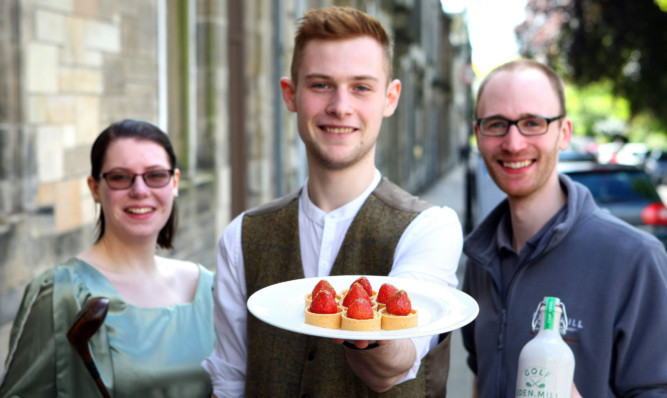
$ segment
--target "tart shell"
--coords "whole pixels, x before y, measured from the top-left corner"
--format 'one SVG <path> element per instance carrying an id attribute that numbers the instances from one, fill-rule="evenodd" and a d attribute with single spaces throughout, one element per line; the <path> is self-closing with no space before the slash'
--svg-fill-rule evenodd
<path id="1" fill-rule="evenodd" d="M 379 313 L 373 310 L 373 319 L 364 319 L 362 320 L 350 318 L 347 315 L 347 311 L 344 311 L 341 316 L 341 329 L 345 330 L 354 331 L 377 331 L 381 330 L 381 317 Z"/>
<path id="2" fill-rule="evenodd" d="M 397 315 L 393 315 L 388 312 L 386 308 L 382 308 L 380 311 L 381 317 L 381 328 L 384 330 L 397 330 L 410 328 L 418 326 L 418 312 L 416 309 L 412 309 L 408 315 L 402 316 Z"/>
<path id="3" fill-rule="evenodd" d="M 333 314 L 322 314 L 314 313 L 310 311 L 310 305 L 305 310 L 305 322 L 310 325 L 326 328 L 333 329 L 340 329 L 341 325 L 341 315 L 344 311 L 342 307 L 340 306 L 337 307 L 337 312 Z"/>

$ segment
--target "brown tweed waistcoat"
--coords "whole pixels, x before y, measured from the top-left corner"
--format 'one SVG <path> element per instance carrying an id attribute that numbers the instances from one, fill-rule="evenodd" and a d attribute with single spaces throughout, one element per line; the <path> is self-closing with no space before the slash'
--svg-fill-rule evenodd
<path id="1" fill-rule="evenodd" d="M 342 347 L 329 339 L 303 335 L 276 328 L 260 321 L 248 312 L 247 330 L 248 338 L 248 355 L 246 385 L 246 397 L 407 397 L 444 396 L 449 363 L 449 337 L 424 357 L 417 378 L 400 384 L 381 394 L 373 392 L 355 375 L 348 365 Z M 331 275 L 387 275 L 392 267 L 395 248 L 404 230 L 419 213 L 431 205 L 412 196 L 384 178 L 362 206 L 349 228 L 331 271 Z M 301 257 L 298 224 L 298 192 L 248 212 L 244 215 L 242 230 L 242 244 L 248 297 L 261 288 L 277 283 L 304 277 Z"/>

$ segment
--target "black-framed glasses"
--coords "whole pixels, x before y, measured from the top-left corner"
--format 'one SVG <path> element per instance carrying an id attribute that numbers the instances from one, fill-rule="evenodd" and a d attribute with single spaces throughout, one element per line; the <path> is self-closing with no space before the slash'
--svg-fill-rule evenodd
<path id="1" fill-rule="evenodd" d="M 481 134 L 487 136 L 500 137 L 506 135 L 512 125 L 516 125 L 520 133 L 525 136 L 538 136 L 546 133 L 551 122 L 562 118 L 566 115 L 561 115 L 549 118 L 537 116 L 531 116 L 515 120 L 510 120 L 500 116 L 494 116 L 477 119 L 476 123 Z"/>
<path id="2" fill-rule="evenodd" d="M 170 181 L 174 173 L 174 169 L 158 169 L 140 173 L 132 173 L 125 171 L 112 171 L 101 174 L 101 178 L 105 180 L 110 189 L 119 190 L 129 189 L 134 183 L 136 177 L 140 175 L 147 187 L 154 188 L 160 188 L 166 186 Z"/>

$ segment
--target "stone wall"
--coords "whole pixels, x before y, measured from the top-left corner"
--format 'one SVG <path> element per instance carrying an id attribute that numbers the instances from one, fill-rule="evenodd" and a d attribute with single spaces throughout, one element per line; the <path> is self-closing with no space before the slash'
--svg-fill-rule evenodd
<path id="1" fill-rule="evenodd" d="M 97 212 L 85 181 L 89 173 L 89 153 L 91 144 L 99 132 L 111 122 L 125 118 L 134 118 L 159 123 L 158 44 L 158 12 L 155 0 L 112 1 L 44 0 L 3 0 L 0 6 L 0 21 L 3 33 L 0 39 L 0 85 L 4 102 L 0 103 L 0 188 L 0 290 L 0 356 L 4 364 L 9 329 L 27 282 L 36 274 L 77 254 L 91 244 Z M 202 165 L 201 169 L 189 166 L 191 162 L 180 164 L 184 169 L 178 201 L 180 220 L 174 250 L 160 254 L 197 261 L 210 268 L 214 267 L 216 241 L 229 216 L 225 208 L 225 195 L 220 195 L 216 174 L 229 173 L 223 159 L 218 165 L 214 159 L 217 148 L 210 143 L 219 141 L 225 130 L 224 112 L 218 111 L 214 115 L 203 114 L 196 124 L 203 150 L 197 157 Z M 200 38 L 216 28 L 220 31 L 224 10 L 218 8 L 218 18 L 202 9 L 200 18 L 193 18 L 201 30 Z M 217 59 L 213 74 L 224 74 L 224 61 Z M 209 49 L 202 40 L 196 51 L 203 53 Z M 214 110 L 226 94 L 224 90 L 215 99 Z M 209 82 L 213 80 L 202 68 L 198 73 Z M 203 98 L 197 100 L 202 103 L 197 109 L 209 109 Z M 216 43 L 226 40 L 223 36 L 216 38 Z M 200 6 L 216 3 L 201 1 Z"/>

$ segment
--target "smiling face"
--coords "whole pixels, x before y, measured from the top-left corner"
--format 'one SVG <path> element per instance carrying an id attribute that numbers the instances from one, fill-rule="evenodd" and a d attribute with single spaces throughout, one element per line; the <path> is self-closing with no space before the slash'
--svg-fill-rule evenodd
<path id="1" fill-rule="evenodd" d="M 180 174 L 177 169 L 173 177 L 166 186 L 159 188 L 151 188 L 146 185 L 142 177 L 136 176 L 131 187 L 127 189 L 117 190 L 111 189 L 104 179 L 95 180 L 92 176 L 88 178 L 88 184 L 94 199 L 100 203 L 103 211 L 105 224 L 105 237 L 109 235 L 119 239 L 129 239 L 133 242 L 140 240 L 149 240 L 156 243 L 159 232 L 166 224 L 172 211 L 174 196 L 177 191 Z M 104 162 L 101 169 L 103 173 L 114 171 L 123 171 L 131 174 L 148 172 L 152 170 L 167 169 L 172 168 L 166 151 L 162 146 L 152 141 L 132 138 L 118 138 L 110 143 L 104 156 Z"/>
<path id="2" fill-rule="evenodd" d="M 516 126 L 511 126 L 508 133 L 501 137 L 490 137 L 481 135 L 478 126 L 474 126 L 479 150 L 484 160 L 489 173 L 497 185 L 511 198 L 522 198 L 537 195 L 558 183 L 556 168 L 559 150 L 567 148 L 571 134 L 571 123 L 568 118 L 550 123 L 547 134 L 527 137 L 520 134 Z M 477 117 L 501 116 L 513 120 L 529 116 L 555 117 L 561 113 L 558 97 L 546 76 L 537 69 L 527 68 L 499 72 L 488 81 L 480 98 L 478 98 Z"/>
<path id="3" fill-rule="evenodd" d="M 400 92 L 400 82 L 396 80 L 389 82 L 386 55 L 378 42 L 368 36 L 345 40 L 312 40 L 305 46 L 297 83 L 288 78 L 281 79 L 284 100 L 289 110 L 297 113 L 298 129 L 308 153 L 309 167 L 330 170 L 338 170 L 362 164 L 373 168 L 375 147 L 383 118 L 392 115 L 397 105 Z"/>

